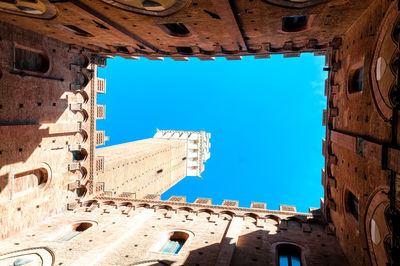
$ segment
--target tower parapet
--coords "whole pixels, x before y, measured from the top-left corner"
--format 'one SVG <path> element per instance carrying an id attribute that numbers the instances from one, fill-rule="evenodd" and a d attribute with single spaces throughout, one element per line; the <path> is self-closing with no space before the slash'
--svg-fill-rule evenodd
<path id="1" fill-rule="evenodd" d="M 157 128 L 157 132 L 153 138 L 158 139 L 166 139 L 187 140 L 187 154 L 186 158 L 187 164 L 187 176 L 196 176 L 200 177 L 205 168 L 204 163 L 210 158 L 210 154 L 211 142 L 210 144 L 211 133 L 207 133 L 204 131 L 187 131 L 165 130 L 158 130 Z"/>

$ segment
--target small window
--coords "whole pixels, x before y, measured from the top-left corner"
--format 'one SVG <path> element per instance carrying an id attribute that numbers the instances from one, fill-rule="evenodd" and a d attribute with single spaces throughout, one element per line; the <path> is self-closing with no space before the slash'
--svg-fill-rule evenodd
<path id="1" fill-rule="evenodd" d="M 301 249 L 298 247 L 294 245 L 288 244 L 282 244 L 277 246 L 278 260 L 278 265 L 281 266 L 301 266 Z"/>
<path id="2" fill-rule="evenodd" d="M 87 154 L 86 153 L 86 152 L 82 150 L 83 151 L 72 151 L 73 157 L 73 161 L 81 161 L 85 159 Z"/>
<path id="3" fill-rule="evenodd" d="M 282 23 L 282 31 L 289 32 L 296 32 L 304 30 L 307 28 L 308 22 L 309 17 L 305 15 L 301 15 L 297 16 L 292 16 L 284 17 Z"/>
<path id="4" fill-rule="evenodd" d="M 43 73 L 47 72 L 49 68 L 49 61 L 47 57 L 43 53 L 37 52 L 31 50 L 20 48 L 15 48 L 15 68 L 20 70 L 24 70 L 36 72 Z"/>
<path id="5" fill-rule="evenodd" d="M 179 252 L 182 248 L 189 236 L 187 233 L 179 231 L 176 231 L 171 233 L 169 238 L 168 240 L 163 246 L 160 251 L 164 253 L 174 254 L 178 254 Z"/>
<path id="6" fill-rule="evenodd" d="M 363 68 L 358 68 L 350 74 L 349 81 L 349 93 L 361 92 L 363 89 Z"/>
<path id="7" fill-rule="evenodd" d="M 193 51 L 191 47 L 176 47 L 178 53 L 183 54 L 193 54 Z"/>
<path id="8" fill-rule="evenodd" d="M 122 53 L 129 53 L 129 51 L 126 47 L 122 46 L 115 46 L 115 50 L 116 48 L 117 52 Z"/>
<path id="9" fill-rule="evenodd" d="M 72 227 L 72 231 L 67 234 L 60 239 L 60 241 L 66 242 L 70 240 L 86 230 L 93 226 L 93 224 L 88 222 L 86 222 L 82 223 L 74 224 Z"/>
<path id="10" fill-rule="evenodd" d="M 348 191 L 347 190 L 346 201 L 346 208 L 347 212 L 351 214 L 355 219 L 358 223 L 359 215 L 359 200 L 352 192 Z"/>
<path id="11" fill-rule="evenodd" d="M 158 26 L 167 34 L 172 36 L 181 37 L 185 37 L 190 35 L 190 32 L 188 28 L 182 23 L 167 23 L 165 24 L 159 24 Z"/>
<path id="12" fill-rule="evenodd" d="M 79 36 L 88 37 L 93 37 L 93 35 L 86 31 L 74 25 L 63 25 L 64 27 L 70 31 L 71 31 L 75 34 Z"/>

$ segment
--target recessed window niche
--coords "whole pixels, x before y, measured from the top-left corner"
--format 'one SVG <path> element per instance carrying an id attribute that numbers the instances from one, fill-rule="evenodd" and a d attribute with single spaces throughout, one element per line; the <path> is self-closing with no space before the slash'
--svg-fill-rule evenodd
<path id="1" fill-rule="evenodd" d="M 28 71 L 40 73 L 46 73 L 49 69 L 50 64 L 48 56 L 42 51 L 16 46 L 14 49 L 14 65 L 15 69 Z"/>
<path id="2" fill-rule="evenodd" d="M 309 22 L 309 16 L 307 15 L 299 15 L 295 16 L 291 16 L 283 17 L 282 20 L 282 31 L 285 32 L 297 32 L 302 31 L 308 28 Z"/>

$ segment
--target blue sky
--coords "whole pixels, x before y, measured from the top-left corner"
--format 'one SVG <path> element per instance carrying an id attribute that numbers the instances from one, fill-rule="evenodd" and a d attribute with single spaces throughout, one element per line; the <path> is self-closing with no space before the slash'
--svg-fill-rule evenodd
<path id="1" fill-rule="evenodd" d="M 325 59 L 321 56 L 315 57 L 311 54 L 303 54 L 298 58 L 285 58 L 281 55 L 276 55 L 268 59 L 255 59 L 251 57 L 244 57 L 238 61 L 228 61 L 224 58 L 218 58 L 214 61 L 201 61 L 195 58 L 185 62 L 171 60 L 153 61 L 142 58 L 138 60 L 127 60 L 119 57 L 107 60 L 107 68 L 99 68 L 99 77 L 107 79 L 107 94 L 98 96 L 98 103 L 106 105 L 106 120 L 98 120 L 97 126 L 98 130 L 105 130 L 110 139 L 107 146 L 153 137 L 157 129 L 196 130 L 204 130 L 211 133 L 211 157 L 207 162 L 201 179 L 197 177 L 187 177 L 161 196 L 164 200 L 173 195 L 185 195 L 188 202 L 193 202 L 197 197 L 212 198 L 214 204 L 220 204 L 224 199 L 239 200 L 239 206 L 249 207 L 251 202 L 266 202 L 268 209 L 279 209 L 279 204 L 296 205 L 298 211 L 307 212 L 309 207 L 319 207 L 319 201 L 323 194 L 321 183 L 321 169 L 324 165 L 324 159 L 322 155 L 322 140 L 325 136 L 325 129 L 322 125 L 322 111 L 326 105 L 326 98 L 323 94 L 326 74 L 323 70 Z"/>

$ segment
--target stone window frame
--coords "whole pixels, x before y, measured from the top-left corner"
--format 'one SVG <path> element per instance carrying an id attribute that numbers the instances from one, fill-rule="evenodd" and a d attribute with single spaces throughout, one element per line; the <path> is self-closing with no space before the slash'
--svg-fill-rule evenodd
<path id="1" fill-rule="evenodd" d="M 175 256 L 179 256 L 186 253 L 187 245 L 188 247 L 195 236 L 194 232 L 184 229 L 171 229 L 171 230 L 160 232 L 157 236 L 158 241 L 151 247 L 149 251 L 155 253 L 159 254 Z M 175 233 L 176 232 L 182 232 L 188 234 L 188 237 L 182 247 L 177 254 L 171 253 L 166 253 L 161 251 L 162 249 L 169 240 L 173 233 Z"/>
<path id="2" fill-rule="evenodd" d="M 292 246 L 300 251 L 300 258 L 301 266 L 307 266 L 306 259 L 306 254 L 310 253 L 302 246 L 294 242 L 290 242 L 284 241 L 286 242 L 276 242 L 271 245 L 272 254 L 270 255 L 275 258 L 273 261 L 273 266 L 279 266 L 279 256 L 278 247 L 281 245 L 285 245 Z"/>

